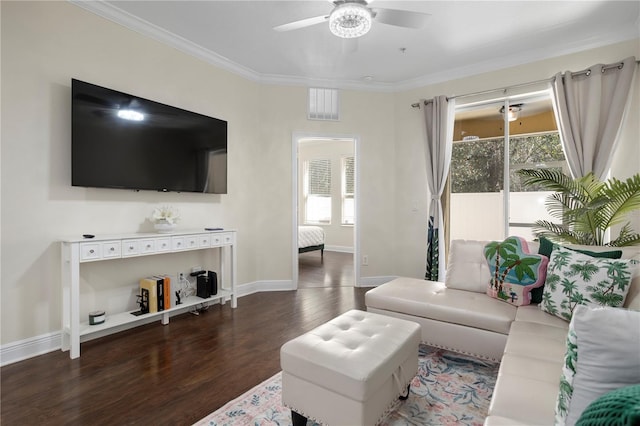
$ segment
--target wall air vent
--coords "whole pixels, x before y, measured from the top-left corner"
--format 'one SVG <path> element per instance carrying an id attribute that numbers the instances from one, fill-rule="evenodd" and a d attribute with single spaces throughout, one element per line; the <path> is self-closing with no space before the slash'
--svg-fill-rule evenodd
<path id="1" fill-rule="evenodd" d="M 324 120 L 339 121 L 339 98 L 337 89 L 319 88 L 309 88 L 308 118 L 312 120 Z"/>

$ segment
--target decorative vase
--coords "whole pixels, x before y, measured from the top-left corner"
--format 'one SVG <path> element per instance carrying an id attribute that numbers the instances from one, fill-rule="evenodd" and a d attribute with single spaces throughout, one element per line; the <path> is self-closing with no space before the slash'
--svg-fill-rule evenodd
<path id="1" fill-rule="evenodd" d="M 172 233 L 175 228 L 175 224 L 170 223 L 164 220 L 157 221 L 154 225 L 155 230 L 159 233 Z"/>

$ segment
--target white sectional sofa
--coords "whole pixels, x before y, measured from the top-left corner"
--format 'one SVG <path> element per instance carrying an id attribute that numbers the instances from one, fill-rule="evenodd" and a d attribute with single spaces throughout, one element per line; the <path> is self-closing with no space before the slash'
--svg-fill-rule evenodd
<path id="1" fill-rule="evenodd" d="M 457 240 L 451 243 L 446 283 L 434 282 L 411 278 L 398 278 L 369 291 L 365 295 L 366 310 L 418 322 L 422 327 L 422 341 L 427 344 L 502 362 L 485 425 L 554 425 L 555 410 L 567 341 L 568 321 L 542 311 L 538 305 L 514 306 L 488 296 L 484 293 L 490 274 L 482 249 L 486 242 Z M 640 278 L 636 272 L 623 307 L 640 311 Z M 640 259 L 640 247 L 623 248 L 622 258 Z M 610 247 L 587 247 L 592 251 L 608 251 Z M 538 251 L 538 243 L 529 243 L 531 253 Z M 630 327 L 640 328 L 640 324 L 630 324 Z"/>

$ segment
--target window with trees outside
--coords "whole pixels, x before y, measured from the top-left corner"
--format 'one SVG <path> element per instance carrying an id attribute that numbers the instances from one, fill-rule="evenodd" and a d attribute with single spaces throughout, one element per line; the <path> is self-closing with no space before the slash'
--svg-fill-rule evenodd
<path id="1" fill-rule="evenodd" d="M 307 224 L 331 224 L 331 163 L 329 159 L 313 159 L 304 161 L 304 176 L 303 180 L 304 190 L 304 222 Z"/>
<path id="2" fill-rule="evenodd" d="M 355 209 L 354 192 L 355 188 L 354 177 L 354 157 L 352 156 L 342 158 L 341 171 L 342 171 L 341 175 L 342 189 L 341 193 L 342 201 L 342 225 L 353 225 L 355 220 Z"/>
<path id="3" fill-rule="evenodd" d="M 500 240 L 512 235 L 533 239 L 531 227 L 537 219 L 551 220 L 543 203 L 549 194 L 534 187 L 524 187 L 515 171 L 524 168 L 544 168 L 559 169 L 566 172 L 568 168 L 564 157 L 549 95 L 545 94 L 512 101 L 507 104 L 516 111 L 509 123 L 508 137 L 505 137 L 503 111 L 506 103 L 502 101 L 457 110 L 454 128 L 454 139 L 449 179 L 450 223 L 450 239 Z"/>

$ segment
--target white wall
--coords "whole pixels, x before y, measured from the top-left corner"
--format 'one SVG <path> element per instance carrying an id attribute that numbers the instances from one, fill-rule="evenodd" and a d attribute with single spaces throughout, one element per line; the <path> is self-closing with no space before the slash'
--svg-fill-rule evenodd
<path id="1" fill-rule="evenodd" d="M 384 201 L 393 190 L 393 174 L 389 165 L 393 158 L 393 95 L 342 91 L 342 121 L 334 123 L 308 121 L 306 117 L 306 87 L 264 86 L 244 79 L 97 16 L 67 2 L 1 2 L 2 71 L 1 244 L 1 341 L 2 345 L 61 330 L 60 239 L 85 233 L 104 234 L 153 231 L 146 219 L 157 205 L 169 204 L 181 209 L 183 230 L 215 225 L 238 229 L 238 279 L 240 284 L 292 281 L 292 220 L 291 143 L 293 132 L 359 135 L 362 145 L 363 206 L 386 205 L 385 209 L 367 209 L 362 220 L 363 246 L 376 265 L 363 270 L 363 275 L 377 276 L 392 269 L 390 248 L 391 230 L 378 230 L 379 224 L 392 223 L 393 209 Z M 229 121 L 229 195 L 184 194 L 77 188 L 70 185 L 70 78 L 76 78 Z M 140 276 L 161 272 L 173 273 L 204 262 L 201 253 L 188 256 L 156 256 L 136 262 L 128 259 L 82 267 L 81 294 L 99 308 L 104 303 L 115 309 L 123 303 Z"/>
<path id="2" fill-rule="evenodd" d="M 361 253 L 369 256 L 369 266 L 361 266 L 361 277 L 374 277 L 386 275 L 393 269 L 391 240 L 393 236 L 392 225 L 394 206 L 385 201 L 393 194 L 394 183 L 392 166 L 393 162 L 394 107 L 392 94 L 341 91 L 341 120 L 337 122 L 307 121 L 306 100 L 307 88 L 297 87 L 262 85 L 260 89 L 260 96 L 263 100 L 260 113 L 261 121 L 258 138 L 266 142 L 261 160 L 268 164 L 268 170 L 263 170 L 264 178 L 258 183 L 262 189 L 262 205 L 271 206 L 255 217 L 261 224 L 260 229 L 265 246 L 257 251 L 264 250 L 265 255 L 258 257 L 259 273 L 268 279 L 291 279 L 293 253 L 291 245 L 293 212 L 282 210 L 293 203 L 292 162 L 292 133 L 358 137 L 360 149 L 359 153 L 361 184 L 359 195 L 362 209 L 359 225 L 361 234 Z M 287 253 L 287 259 L 274 261 L 272 253 Z"/>
<path id="3" fill-rule="evenodd" d="M 238 208 L 239 178 L 254 170 L 250 144 L 255 141 L 255 108 L 250 105 L 257 87 L 231 74 L 215 69 L 202 62 L 135 34 L 66 2 L 2 2 L 2 265 L 2 342 L 8 342 L 60 329 L 60 252 L 58 240 L 67 236 L 78 236 L 84 233 L 101 234 L 152 231 L 151 224 L 146 219 L 157 205 L 170 204 L 180 209 L 183 219 L 180 228 L 201 228 L 207 224 L 247 229 L 250 223 L 246 209 Z M 229 121 L 229 196 L 75 188 L 70 186 L 70 78 L 77 78 Z M 114 276 L 104 277 L 88 269 L 83 275 L 83 294 L 112 281 L 117 286 L 136 284 L 140 271 L 129 269 L 129 263 L 122 261 L 114 271 Z M 147 268 L 160 272 L 189 266 L 170 262 L 172 258 L 157 260 Z M 239 237 L 245 257 L 252 255 L 248 234 L 243 232 Z M 254 269 L 240 267 L 240 281 L 255 281 Z M 90 286 L 86 280 L 89 275 L 93 279 Z"/>
<path id="4" fill-rule="evenodd" d="M 630 56 L 640 57 L 640 39 L 630 41 L 501 70 L 477 75 L 472 77 L 435 84 L 422 88 L 396 93 L 395 140 L 396 187 L 400 189 L 395 192 L 395 262 L 394 271 L 397 275 L 424 277 L 429 193 L 427 189 L 423 142 L 423 127 L 422 110 L 411 108 L 412 103 L 440 95 L 455 96 L 531 82 L 549 78 L 557 73 L 569 70 L 578 71 L 598 63 L 612 63 Z M 640 98 L 640 72 L 636 71 L 634 91 L 619 145 L 612 164 L 613 175 L 619 178 L 626 178 L 640 171 Z M 633 227 L 640 231 L 640 212 L 633 217 Z"/>
<path id="5" fill-rule="evenodd" d="M 314 159 L 327 159 L 331 160 L 332 178 L 332 186 L 331 190 L 332 200 L 332 217 L 331 224 L 325 224 L 319 225 L 325 230 L 325 246 L 329 249 L 334 248 L 343 251 L 353 251 L 354 245 L 354 227 L 350 225 L 345 226 L 341 224 L 342 207 L 341 203 L 342 195 L 342 161 L 344 157 L 354 156 L 354 140 L 332 140 L 311 140 L 300 142 L 298 149 L 298 175 L 299 179 L 298 188 L 298 221 L 299 225 L 304 225 L 304 198 L 303 191 L 304 161 Z"/>

